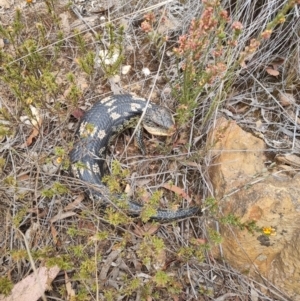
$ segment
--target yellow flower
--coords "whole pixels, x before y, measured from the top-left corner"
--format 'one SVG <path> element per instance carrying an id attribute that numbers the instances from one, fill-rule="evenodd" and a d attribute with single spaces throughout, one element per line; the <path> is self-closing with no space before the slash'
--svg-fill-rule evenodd
<path id="1" fill-rule="evenodd" d="M 262 230 L 265 235 L 276 235 L 276 232 L 274 228 L 270 227 L 263 227 Z"/>
<path id="2" fill-rule="evenodd" d="M 62 157 L 57 157 L 56 159 L 56 163 L 59 164 L 61 164 L 62 160 Z"/>

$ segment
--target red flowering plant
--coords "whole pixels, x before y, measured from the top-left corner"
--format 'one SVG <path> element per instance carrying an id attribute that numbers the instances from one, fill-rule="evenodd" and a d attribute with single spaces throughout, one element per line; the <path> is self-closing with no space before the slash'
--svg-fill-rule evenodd
<path id="1" fill-rule="evenodd" d="M 231 20 L 227 11 L 222 8 L 219 0 L 202 0 L 203 8 L 201 16 L 197 19 L 192 20 L 189 29 L 187 33 L 179 37 L 177 47 L 173 49 L 178 61 L 179 78 L 173 88 L 174 93 L 180 104 L 177 110 L 177 118 L 180 124 L 185 124 L 194 113 L 194 109 L 199 108 L 199 100 L 204 91 L 210 98 L 209 110 L 206 113 L 202 123 L 205 124 L 220 102 L 226 98 L 226 94 L 228 90 L 234 82 L 237 67 L 238 68 L 247 68 L 247 63 L 259 50 L 262 44 L 270 38 L 275 27 L 285 22 L 286 15 L 291 8 L 299 3 L 299 0 L 288 0 L 273 18 L 267 24 L 255 38 L 248 39 L 242 24 L 238 21 Z"/>
<path id="2" fill-rule="evenodd" d="M 178 47 L 174 48 L 173 50 L 178 59 L 178 66 L 182 74 L 174 88 L 176 96 L 180 103 L 177 111 L 177 115 L 180 123 L 185 123 L 192 114 L 198 103 L 198 98 L 204 89 L 212 88 L 222 80 L 227 74 L 230 71 L 226 63 L 226 57 L 233 48 L 236 47 L 239 36 L 242 32 L 243 27 L 240 22 L 234 22 L 229 26 L 231 21 L 226 10 L 223 10 L 218 0 L 207 0 L 202 1 L 204 8 L 199 19 L 193 19 L 187 33 L 179 37 L 178 43 Z"/>

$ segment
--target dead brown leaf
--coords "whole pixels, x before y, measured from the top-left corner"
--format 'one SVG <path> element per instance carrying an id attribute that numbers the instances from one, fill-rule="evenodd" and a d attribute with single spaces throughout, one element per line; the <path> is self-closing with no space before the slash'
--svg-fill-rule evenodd
<path id="1" fill-rule="evenodd" d="M 53 239 L 54 243 L 57 244 L 58 240 L 57 238 L 58 234 L 58 233 L 54 226 L 53 225 L 52 223 L 50 226 L 51 232 Z"/>
<path id="2" fill-rule="evenodd" d="M 71 300 L 70 301 L 75 299 L 75 291 L 76 290 L 72 289 L 72 285 L 70 280 L 66 272 L 65 273 L 65 278 L 66 288 L 67 296 L 67 300 Z"/>
<path id="3" fill-rule="evenodd" d="M 295 104 L 295 99 L 293 95 L 289 93 L 287 93 L 280 91 L 279 94 L 279 99 L 282 106 L 288 106 L 292 104 Z"/>
<path id="4" fill-rule="evenodd" d="M 144 178 L 140 179 L 135 179 L 136 186 L 139 187 L 144 187 L 151 182 L 151 179 L 149 178 Z"/>
<path id="5" fill-rule="evenodd" d="M 265 69 L 268 74 L 272 76 L 276 76 L 275 77 L 279 75 L 279 71 L 273 69 L 273 68 L 268 67 Z"/>
<path id="6" fill-rule="evenodd" d="M 141 237 L 147 235 L 145 234 L 150 235 L 154 234 L 159 230 L 160 226 L 159 224 L 146 223 L 141 226 L 137 225 L 135 225 L 135 227 L 133 231 L 135 234 Z"/>
<path id="7" fill-rule="evenodd" d="M 34 138 L 36 138 L 39 134 L 39 129 L 35 127 L 33 127 L 33 130 L 30 135 L 26 140 L 25 144 L 24 144 L 20 147 L 24 147 L 22 148 L 30 146 L 32 143 Z"/>
<path id="8" fill-rule="evenodd" d="M 161 186 L 164 187 L 166 189 L 167 189 L 174 192 L 175 193 L 181 196 L 189 202 L 193 201 L 191 199 L 184 190 L 177 186 L 168 184 L 169 183 L 165 183 Z"/>
<path id="9" fill-rule="evenodd" d="M 106 260 L 101 270 L 99 277 L 100 280 L 105 281 L 107 279 L 107 275 L 110 268 L 113 262 L 118 257 L 122 250 L 123 249 L 119 248 L 115 250 L 114 250 L 110 253 L 106 259 Z"/>
<path id="10" fill-rule="evenodd" d="M 87 80 L 86 76 L 82 75 L 84 74 L 79 74 L 76 78 L 76 83 L 78 87 L 79 87 L 81 91 L 83 91 L 88 88 L 89 85 Z"/>
<path id="11" fill-rule="evenodd" d="M 27 213 L 33 213 L 37 215 L 37 217 L 42 218 L 46 216 L 48 212 L 48 211 L 44 209 L 39 209 L 38 207 L 35 207 L 27 209 Z"/>
<path id="12" fill-rule="evenodd" d="M 195 167 L 199 167 L 199 163 L 188 161 L 184 161 L 182 162 L 181 162 L 184 166 Z"/>
<path id="13" fill-rule="evenodd" d="M 25 173 L 23 174 L 22 174 L 18 176 L 17 177 L 17 181 L 25 181 L 30 179 L 30 174 L 29 173 Z"/>
<path id="14" fill-rule="evenodd" d="M 76 213 L 74 212 L 66 212 L 64 213 L 59 213 L 52 218 L 51 218 L 50 222 L 53 223 L 54 223 L 60 220 L 76 215 Z"/>
<path id="15" fill-rule="evenodd" d="M 18 300 L 27 301 L 35 301 L 39 299 L 43 294 L 46 290 L 50 289 L 50 285 L 60 271 L 59 266 L 55 266 L 50 268 L 42 267 L 38 268 L 36 272 L 37 276 L 34 272 L 19 282 L 14 286 L 10 295 L 6 297 L 1 294 L 0 299 L 2 301 L 14 301 Z"/>
<path id="16" fill-rule="evenodd" d="M 84 115 L 84 111 L 82 109 L 78 108 L 76 108 L 71 114 L 72 116 L 79 120 Z"/>
<path id="17" fill-rule="evenodd" d="M 293 107 L 290 107 L 286 109 L 286 113 L 290 116 L 291 119 L 296 121 L 299 126 L 300 124 L 300 119 L 297 115 L 296 117 L 295 111 Z"/>
<path id="18" fill-rule="evenodd" d="M 39 130 L 42 124 L 42 118 L 38 109 L 31 105 L 30 104 L 30 108 L 33 118 L 32 117 L 30 121 L 28 116 L 21 116 L 20 119 L 27 123 L 31 124 L 33 129 L 30 135 L 26 140 L 26 141 L 22 146 L 21 144 L 21 148 L 24 148 L 30 146 L 32 143 L 34 138 L 36 138 L 39 134 Z"/>
<path id="19" fill-rule="evenodd" d="M 275 59 L 269 64 L 274 68 L 272 69 L 277 70 L 278 66 L 283 65 L 283 64 L 285 61 L 286 60 L 282 57 L 279 57 Z"/>
<path id="20" fill-rule="evenodd" d="M 89 221 L 80 220 L 78 223 L 78 229 L 83 230 L 87 232 L 90 232 L 91 234 L 96 232 L 97 231 L 97 227 L 96 226 L 93 222 Z M 86 231 L 87 230 L 89 231 Z"/>
<path id="21" fill-rule="evenodd" d="M 84 200 L 84 195 L 83 193 L 79 195 L 73 202 L 68 204 L 64 209 L 64 211 L 69 211 L 77 208 L 80 203 Z"/>
<path id="22" fill-rule="evenodd" d="M 197 238 L 199 239 L 195 239 L 194 244 L 195 242 L 199 245 L 203 245 L 207 244 L 207 241 L 204 239 L 203 239 Z"/>
<path id="23" fill-rule="evenodd" d="M 84 17 L 83 20 L 75 20 L 72 24 L 71 22 L 70 26 L 72 30 L 76 30 L 79 32 L 81 32 L 87 30 L 96 26 L 99 24 L 99 17 L 97 16 L 91 16 L 87 17 Z"/>
<path id="24" fill-rule="evenodd" d="M 133 192 L 130 185 L 128 184 L 126 184 L 124 192 L 125 192 L 127 196 L 132 196 L 133 194 Z"/>

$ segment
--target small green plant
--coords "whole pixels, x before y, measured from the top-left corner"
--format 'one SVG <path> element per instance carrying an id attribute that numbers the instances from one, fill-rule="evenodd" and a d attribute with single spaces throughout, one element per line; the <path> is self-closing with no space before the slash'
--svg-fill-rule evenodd
<path id="1" fill-rule="evenodd" d="M 6 277 L 0 277 L 0 294 L 4 294 L 4 296 L 8 296 L 10 294 L 13 287 L 13 284 L 11 280 L 10 280 Z"/>
<path id="2" fill-rule="evenodd" d="M 222 237 L 219 232 L 218 232 L 215 230 L 211 228 L 208 229 L 208 230 L 210 241 L 215 244 L 220 244 L 222 241 Z"/>
<path id="3" fill-rule="evenodd" d="M 15 187 L 16 187 L 17 183 L 16 179 L 14 178 L 16 177 L 10 176 L 7 177 L 3 180 L 5 181 L 3 181 L 6 186 Z"/>
<path id="4" fill-rule="evenodd" d="M 22 250 L 11 250 L 11 253 L 10 251 L 13 260 L 16 262 L 18 262 L 25 259 L 28 259 L 28 254 L 26 250 L 24 249 L 20 249 Z"/>
<path id="5" fill-rule="evenodd" d="M 87 288 L 83 287 L 80 287 L 76 296 L 74 299 L 74 301 L 87 301 L 91 300 L 91 297 L 90 292 Z"/>
<path id="6" fill-rule="evenodd" d="M 177 254 L 181 261 L 187 262 L 193 258 L 198 258 L 196 259 L 200 262 L 203 262 L 205 258 L 205 251 L 208 247 L 209 249 L 208 245 L 201 245 L 197 244 L 197 245 L 182 247 L 178 250 Z"/>
<path id="7" fill-rule="evenodd" d="M 79 66 L 80 66 L 82 70 L 90 76 L 94 73 L 94 69 L 95 53 L 90 51 L 88 51 L 85 55 L 84 57 L 78 59 Z"/>
<path id="8" fill-rule="evenodd" d="M 67 230 L 67 234 L 71 237 L 75 238 L 76 237 L 85 237 L 91 234 L 89 230 L 84 228 L 79 228 L 76 226 L 70 226 Z M 81 215 L 84 219 L 83 213 L 82 211 Z M 90 211 L 88 214 L 90 215 Z"/>
<path id="9" fill-rule="evenodd" d="M 72 252 L 75 257 L 80 258 L 84 256 L 84 246 L 80 244 L 78 245 L 77 245 L 70 247 L 70 252 Z"/>
<path id="10" fill-rule="evenodd" d="M 97 265 L 96 267 L 94 258 L 90 259 L 86 259 L 81 262 L 80 268 L 77 276 L 75 276 L 75 278 L 78 277 L 78 279 L 90 279 L 90 277 L 94 277 L 94 274 L 95 276 Z"/>
<path id="11" fill-rule="evenodd" d="M 1 174 L 6 162 L 6 160 L 2 157 L 0 157 L 0 174 Z M 1 134 L 0 136 L 1 138 Z"/>
<path id="12" fill-rule="evenodd" d="M 160 238 L 153 236 L 154 237 L 149 236 L 145 236 L 142 241 L 137 252 L 138 255 L 142 261 L 144 265 L 148 266 L 151 264 L 156 263 L 158 259 L 157 256 L 162 253 L 161 252 L 165 250 L 165 246 L 164 241 Z"/>
<path id="13" fill-rule="evenodd" d="M 174 86 L 173 90 L 175 97 L 179 100 L 179 105 L 177 109 L 177 118 L 180 124 L 184 124 L 194 114 L 194 110 L 199 106 L 199 96 L 205 91 L 207 94 L 207 89 L 212 89 L 225 78 L 229 78 L 232 71 L 225 63 L 226 61 L 225 57 L 228 57 L 231 50 L 235 46 L 241 30 L 241 26 L 234 26 L 230 36 L 226 33 L 225 29 L 230 20 L 227 12 L 222 7 L 219 1 L 203 1 L 204 9 L 199 19 L 192 20 L 188 33 L 179 37 L 178 47 L 174 48 L 174 52 L 178 59 L 178 73 L 180 74 L 182 69 L 182 75 Z"/>
<path id="14" fill-rule="evenodd" d="M 202 295 L 207 296 L 211 298 L 214 296 L 214 292 L 212 288 L 208 289 L 210 288 L 206 288 L 202 286 L 199 286 L 199 293 Z"/>
<path id="15" fill-rule="evenodd" d="M 119 72 L 119 68 L 124 60 L 123 50 L 124 28 L 123 26 L 119 26 L 118 29 L 112 24 L 108 23 L 105 27 L 107 35 L 107 40 L 106 45 L 103 50 L 100 50 L 96 59 L 96 63 L 99 63 L 104 73 L 105 77 L 110 77 L 114 75 Z M 100 42 L 102 40 L 99 38 Z"/>
<path id="16" fill-rule="evenodd" d="M 38 250 L 32 250 L 31 253 L 33 259 L 38 260 L 46 260 L 53 256 L 55 256 L 56 252 L 54 248 L 51 246 L 46 246 L 42 248 L 41 248 Z"/>
<path id="17" fill-rule="evenodd" d="M 0 124 L 0 137 L 1 141 L 5 136 L 10 136 L 12 132 L 11 129 L 10 130 L 7 126 Z"/>
<path id="18" fill-rule="evenodd" d="M 113 160 L 111 166 L 111 173 L 110 175 L 106 175 L 102 178 L 102 182 L 106 184 L 108 187 L 111 193 L 121 193 L 122 191 L 122 186 L 126 185 L 125 179 L 129 174 L 129 170 L 125 169 L 122 168 L 120 162 Z"/>
<path id="19" fill-rule="evenodd" d="M 23 207 L 17 211 L 13 219 L 13 223 L 16 228 L 18 228 L 21 223 L 26 215 L 28 208 L 28 207 L 24 206 L 26 207 Z"/>
<path id="20" fill-rule="evenodd" d="M 116 226 L 122 224 L 124 224 L 128 223 L 128 217 L 123 213 L 119 211 L 117 211 L 110 207 L 108 207 L 105 211 L 105 217 L 106 219 L 111 225 Z"/>
<path id="21" fill-rule="evenodd" d="M 60 269 L 64 270 L 68 270 L 73 268 L 74 266 L 74 262 L 72 258 L 70 258 L 70 256 L 66 254 L 62 255 L 59 255 L 55 257 L 51 257 L 46 260 L 46 266 L 49 267 L 58 266 Z"/>
<path id="22" fill-rule="evenodd" d="M 147 222 L 152 216 L 156 215 L 158 206 L 162 196 L 162 191 L 158 190 L 156 190 L 152 195 L 149 200 L 144 206 L 141 214 L 141 218 L 143 222 Z"/>
<path id="23" fill-rule="evenodd" d="M 31 117 L 31 113 L 28 107 L 31 104 L 37 107 L 45 106 L 45 92 L 49 97 L 56 98 L 60 90 L 60 85 L 56 84 L 56 79 L 54 74 L 55 64 L 60 48 L 59 44 L 56 44 L 54 53 L 51 53 L 47 50 L 47 46 L 51 44 L 47 37 L 47 30 L 46 25 L 43 20 L 35 23 L 35 33 L 29 37 L 27 35 L 28 28 L 24 26 L 24 22 L 21 10 L 17 8 L 13 23 L 9 27 L 0 26 L 0 32 L 1 36 L 6 38 L 12 46 L 14 51 L 0 50 L 0 61 L 1 65 L 0 76 L 0 80 L 6 83 L 14 95 L 21 105 L 19 109 L 25 109 L 26 113 Z"/>
<path id="24" fill-rule="evenodd" d="M 149 41 L 155 48 L 155 49 L 159 51 L 163 44 L 167 42 L 168 38 L 169 37 L 164 36 L 160 33 L 159 32 L 158 27 L 161 23 L 164 18 L 160 19 L 159 22 L 156 18 L 154 12 L 150 12 L 144 15 L 144 20 L 141 24 L 141 30 L 147 33 Z"/>
<path id="25" fill-rule="evenodd" d="M 76 28 L 74 31 L 74 36 L 77 46 L 78 44 L 80 54 L 83 55 L 87 52 L 87 46 L 84 38 Z"/>
<path id="26" fill-rule="evenodd" d="M 126 283 L 123 290 L 122 289 L 122 294 L 129 296 L 138 290 L 142 284 L 140 279 L 136 278 L 134 278 L 130 280 L 126 279 L 124 279 L 124 283 Z"/>
<path id="27" fill-rule="evenodd" d="M 94 236 L 94 240 L 100 241 L 104 241 L 104 240 L 108 239 L 109 235 L 109 232 L 105 231 L 101 231 L 103 232 L 97 232 Z"/>
<path id="28" fill-rule="evenodd" d="M 153 280 L 156 284 L 157 286 L 162 287 L 167 287 L 167 286 L 171 281 L 171 277 L 166 273 L 162 271 L 158 271 L 153 278 Z"/>
<path id="29" fill-rule="evenodd" d="M 212 197 L 208 197 L 210 198 L 205 199 L 203 206 L 204 208 L 208 208 L 209 212 L 213 215 L 217 214 L 218 207 L 218 203 L 216 199 Z"/>
<path id="30" fill-rule="evenodd" d="M 179 294 L 182 290 L 182 286 L 180 282 L 177 279 L 166 272 L 160 270 L 156 272 L 152 279 L 152 281 L 154 285 L 156 290 L 158 289 L 156 288 L 165 288 L 168 292 L 170 294 L 175 295 Z"/>
<path id="31" fill-rule="evenodd" d="M 68 192 L 68 188 L 64 185 L 58 182 L 55 182 L 51 185 L 53 186 L 49 189 L 46 189 L 42 191 L 42 196 L 50 198 L 56 195 L 62 195 L 67 193 Z"/>
<path id="32" fill-rule="evenodd" d="M 220 218 L 220 222 L 225 225 L 230 225 L 236 227 L 237 227 L 241 230 L 247 230 L 252 233 L 257 232 L 261 232 L 261 228 L 256 225 L 256 221 L 253 221 L 241 222 L 239 217 L 231 213 L 226 216 Z"/>
<path id="33" fill-rule="evenodd" d="M 64 170 L 68 170 L 70 166 L 70 162 L 68 154 L 65 148 L 61 147 L 55 147 L 54 150 L 55 158 L 56 156 L 55 160 L 57 164 L 61 164 L 61 165 Z"/>
<path id="34" fill-rule="evenodd" d="M 105 300 L 109 301 L 113 301 L 117 299 L 119 295 L 117 291 L 114 289 L 106 289 L 105 288 L 104 293 Z"/>
<path id="35" fill-rule="evenodd" d="M 120 162 L 113 160 L 111 167 L 111 175 L 106 175 L 102 178 L 102 182 L 106 184 L 108 188 L 110 196 L 109 197 L 112 202 L 117 205 L 117 207 L 124 210 L 128 209 L 128 199 L 126 195 L 122 194 L 122 190 L 126 183 L 125 179 L 129 174 L 129 170 L 122 168 Z M 113 207 L 108 207 L 105 212 L 107 220 L 114 226 L 124 223 L 128 222 L 128 217 L 121 211 L 116 211 Z"/>

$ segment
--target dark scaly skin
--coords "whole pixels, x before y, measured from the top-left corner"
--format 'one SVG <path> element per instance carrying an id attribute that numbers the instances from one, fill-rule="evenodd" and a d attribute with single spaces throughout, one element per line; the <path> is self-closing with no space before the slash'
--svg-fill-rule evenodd
<path id="1" fill-rule="evenodd" d="M 146 106 L 147 100 L 128 94 L 116 95 L 104 99 L 100 102 L 98 102 L 85 114 L 80 122 L 79 127 L 76 133 L 77 140 L 70 154 L 72 172 L 74 176 L 87 183 L 87 187 L 86 191 L 91 198 L 96 197 L 106 204 L 109 202 L 109 192 L 107 187 L 102 183 L 101 179 L 104 174 L 104 164 L 107 147 L 111 139 L 125 128 L 136 125 L 136 121 L 140 118 Z M 148 122 L 156 121 L 154 134 L 161 135 L 169 135 L 169 129 L 174 126 L 174 122 L 170 113 L 164 108 L 153 104 L 149 104 L 143 122 L 143 126 L 151 133 Z M 189 208 L 176 210 L 178 211 L 158 209 L 156 214 L 150 218 L 162 221 L 167 221 L 184 218 L 195 215 L 200 212 L 198 207 L 193 207 Z M 128 207 L 128 213 L 131 215 L 139 215 L 144 206 L 130 200 L 126 200 Z M 126 125 L 131 120 L 133 124 Z"/>

